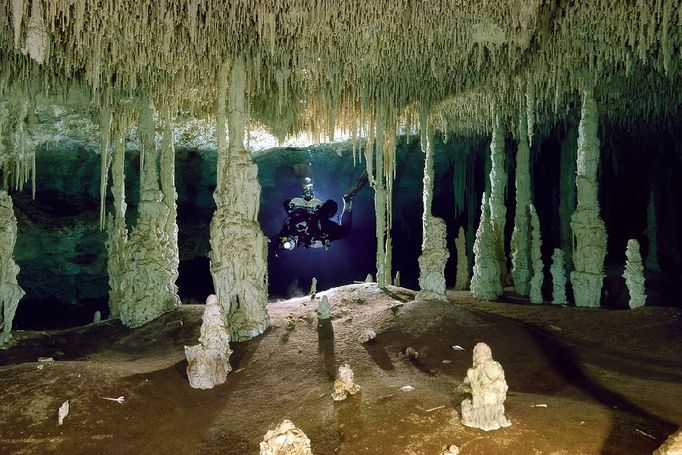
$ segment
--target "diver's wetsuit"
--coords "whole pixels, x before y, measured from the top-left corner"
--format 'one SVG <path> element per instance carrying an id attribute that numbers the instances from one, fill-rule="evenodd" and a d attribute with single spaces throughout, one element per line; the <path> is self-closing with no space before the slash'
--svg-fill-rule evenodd
<path id="1" fill-rule="evenodd" d="M 332 241 L 338 240 L 348 235 L 352 226 L 352 210 L 345 207 L 339 224 L 329 219 L 338 211 L 338 204 L 333 200 L 328 200 L 323 203 L 318 199 L 307 201 L 300 205 L 299 198 L 284 200 L 284 207 L 287 212 L 288 216 L 278 236 L 279 239 L 286 238 L 292 239 L 299 245 L 310 248 L 328 247 Z"/>

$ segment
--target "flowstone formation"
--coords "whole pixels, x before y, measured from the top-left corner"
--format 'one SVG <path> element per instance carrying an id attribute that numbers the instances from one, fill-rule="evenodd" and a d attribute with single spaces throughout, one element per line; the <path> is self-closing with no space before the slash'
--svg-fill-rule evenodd
<path id="1" fill-rule="evenodd" d="M 487 344 L 480 342 L 473 349 L 473 367 L 468 369 L 463 385 L 470 388 L 472 398 L 464 400 L 461 405 L 461 420 L 463 425 L 488 431 L 510 426 L 511 422 L 505 415 L 504 403 L 508 387 L 506 382 L 503 368 L 498 362 L 493 360 L 491 349 Z"/>
<path id="2" fill-rule="evenodd" d="M 446 292 L 446 283 L 444 275 L 444 271 L 447 260 L 449 256 L 446 245 L 446 224 L 441 218 L 433 217 L 429 217 L 426 222 L 426 230 L 425 241 L 422 253 L 418 259 L 420 274 L 418 279 L 420 290 L 417 294 L 416 298 L 422 300 L 433 299 L 447 301 Z"/>
<path id="3" fill-rule="evenodd" d="M 285 420 L 274 429 L 269 431 L 265 434 L 264 439 L 260 444 L 260 455 L 313 455 L 310 440 L 303 431 L 299 429 L 289 420 Z"/>
<path id="4" fill-rule="evenodd" d="M 188 364 L 186 370 L 190 386 L 197 389 L 211 389 L 215 386 L 225 382 L 228 374 L 232 369 L 229 361 L 232 351 L 229 345 L 230 337 L 224 325 L 224 320 L 221 307 L 216 296 L 212 294 L 207 298 L 203 316 L 199 340 L 200 344 L 193 346 L 185 346 L 185 353 Z"/>
<path id="5" fill-rule="evenodd" d="M 515 179 L 516 191 L 516 206 L 513 231 L 511 239 L 512 255 L 512 277 L 516 293 L 523 296 L 529 295 L 530 289 L 531 272 L 529 266 L 531 262 L 530 253 L 530 216 L 529 207 L 531 199 L 530 170 L 530 151 L 528 139 L 527 116 L 525 110 L 522 110 L 519 116 L 518 139 L 518 146 L 516 158 L 516 175 Z"/>
<path id="6" fill-rule="evenodd" d="M 25 293 L 18 284 L 16 276 L 19 272 L 19 268 L 12 258 L 17 235 L 17 220 L 14 214 L 12 199 L 6 191 L 0 189 L 0 327 L 2 331 L 0 335 L 0 348 L 10 341 L 13 321 L 19 302 Z"/>
<path id="7" fill-rule="evenodd" d="M 177 234 L 174 239 L 168 235 L 167 226 L 172 215 L 171 204 L 161 186 L 159 178 L 159 161 L 162 166 L 160 170 L 161 176 L 170 173 L 172 169 L 167 169 L 168 160 L 159 160 L 159 153 L 156 146 L 154 122 L 154 109 L 150 102 L 142 102 L 139 107 L 140 160 L 141 164 L 140 181 L 140 199 L 137 225 L 133 228 L 125 246 L 123 268 L 120 287 L 121 291 L 120 318 L 124 325 L 134 328 L 144 325 L 164 313 L 176 307 L 180 303 L 175 282 L 178 274 L 177 267 Z"/>
<path id="8" fill-rule="evenodd" d="M 469 267 L 468 258 L 466 254 L 466 245 L 465 232 L 463 227 L 460 227 L 455 243 L 457 254 L 457 262 L 456 275 L 455 290 L 467 290 L 469 283 Z"/>
<path id="9" fill-rule="evenodd" d="M 500 280 L 502 285 L 507 284 L 508 278 L 505 250 L 504 246 L 506 218 L 505 193 L 507 182 L 507 175 L 505 166 L 504 130 L 502 124 L 501 116 L 496 114 L 494 120 L 492 138 L 490 146 L 491 169 L 490 174 L 490 218 L 493 229 L 495 244 L 495 253 L 499 264 Z"/>
<path id="10" fill-rule="evenodd" d="M 229 65 L 224 63 L 221 70 L 218 99 L 217 124 L 218 144 L 217 185 L 214 194 L 217 208 L 210 225 L 210 256 L 213 281 L 218 299 L 223 308 L 232 340 L 243 341 L 263 333 L 270 323 L 267 308 L 267 241 L 257 221 L 261 189 L 257 178 L 258 169 L 243 144 L 245 123 L 247 119 L 244 99 L 246 78 L 243 60 L 237 59 L 232 64 L 229 80 L 229 94 L 226 99 Z M 229 147 L 226 146 L 225 123 L 226 112 L 229 129 Z"/>
<path id="11" fill-rule="evenodd" d="M 643 267 L 639 242 L 634 239 L 630 239 L 627 244 L 626 253 L 626 263 L 623 275 L 629 292 L 629 308 L 636 308 L 644 306 L 646 297 L 645 294 L 645 281 L 643 273 Z"/>
<path id="12" fill-rule="evenodd" d="M 333 401 L 341 401 L 346 399 L 348 395 L 353 395 L 360 391 L 361 387 L 353 382 L 354 374 L 349 365 L 346 363 L 339 367 L 338 373 L 338 377 L 335 381 L 334 386 L 334 391 L 332 394 Z"/>
<path id="13" fill-rule="evenodd" d="M 576 183 L 578 206 L 571 219 L 571 226 L 574 238 L 573 260 L 574 269 L 571 273 L 571 282 L 576 306 L 591 307 L 599 307 L 604 274 L 603 270 L 607 239 L 604 223 L 600 216 L 600 209 L 598 199 L 598 180 L 597 176 L 600 146 L 598 135 L 598 113 L 592 90 L 588 88 L 582 91 L 582 105 L 578 136 L 577 171 Z"/>
<path id="14" fill-rule="evenodd" d="M 481 216 L 473 248 L 474 256 L 473 276 L 471 280 L 471 291 L 474 297 L 480 300 L 486 300 L 491 301 L 496 299 L 501 295 L 503 291 L 500 280 L 499 264 L 496 253 L 495 238 L 493 226 L 490 220 L 490 214 L 489 201 L 485 192 L 482 197 Z"/>
<path id="15" fill-rule="evenodd" d="M 566 280 L 564 256 L 563 250 L 559 248 L 555 248 L 552 257 L 552 263 L 550 270 L 552 276 L 553 294 L 552 304 L 567 304 L 566 291 Z"/>
<path id="16" fill-rule="evenodd" d="M 530 290 L 529 295 L 531 303 L 543 303 L 542 286 L 544 279 L 544 265 L 542 259 L 541 248 L 542 244 L 540 224 L 537 213 L 533 204 L 529 204 L 528 208 L 530 213 L 531 233 L 531 259 L 533 275 L 530 281 Z"/>

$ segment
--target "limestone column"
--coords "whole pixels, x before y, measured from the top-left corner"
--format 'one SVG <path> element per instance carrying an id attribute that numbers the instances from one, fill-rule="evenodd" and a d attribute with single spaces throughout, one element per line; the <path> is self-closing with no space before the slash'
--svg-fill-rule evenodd
<path id="1" fill-rule="evenodd" d="M 600 216 L 600 209 L 598 199 L 598 180 L 597 175 L 599 160 L 600 145 L 598 137 L 598 115 L 596 103 L 591 89 L 585 89 L 582 93 L 581 117 L 578 134 L 577 165 L 576 185 L 577 189 L 577 208 L 571 219 L 571 225 L 574 240 L 573 255 L 574 271 L 571 272 L 571 280 L 576 306 L 599 307 L 604 274 L 603 269 L 607 238 L 604 223 Z"/>
<path id="2" fill-rule="evenodd" d="M 221 66 L 217 107 L 218 156 L 217 169 L 217 184 L 214 196 L 217 208 L 210 225 L 211 269 L 214 286 L 218 300 L 222 306 L 231 340 L 242 341 L 263 333 L 269 325 L 269 317 L 267 311 L 268 294 L 267 277 L 267 241 L 257 221 L 261 190 L 258 180 L 258 170 L 249 152 L 244 149 L 243 141 L 246 118 L 245 101 L 246 76 L 243 61 L 237 58 L 231 67 L 226 63 Z M 229 146 L 226 142 L 225 130 L 226 115 L 229 128 Z M 226 90 L 229 78 L 229 93 L 226 100 Z"/>
<path id="3" fill-rule="evenodd" d="M 420 274 L 418 279 L 420 290 L 417 295 L 417 299 L 426 299 L 447 300 L 446 293 L 446 286 L 444 272 L 446 263 L 449 256 L 446 243 L 446 225 L 443 219 L 432 216 L 431 210 L 433 195 L 434 178 L 433 163 L 432 133 L 429 123 L 428 110 L 423 107 L 420 116 L 421 138 L 421 146 L 425 156 L 423 187 L 423 228 L 422 253 L 418 259 Z"/>
<path id="4" fill-rule="evenodd" d="M 373 186 L 375 194 L 376 242 L 376 278 L 377 286 L 382 289 L 386 288 L 387 281 L 391 281 L 390 270 L 388 277 L 386 274 L 386 247 L 387 235 L 386 204 L 387 198 L 385 180 L 384 157 L 384 144 L 385 117 L 383 108 L 378 105 L 376 120 L 375 157 L 374 161 L 375 177 L 373 181 Z"/>
<path id="5" fill-rule="evenodd" d="M 531 201 L 530 164 L 530 152 L 527 127 L 528 123 L 526 112 L 521 110 L 519 116 L 519 125 L 518 132 L 519 140 L 516 159 L 516 174 L 515 178 L 516 192 L 516 207 L 513 232 L 511 240 L 512 252 L 512 276 L 515 288 L 517 294 L 524 296 L 529 295 L 529 285 L 531 277 L 530 268 L 530 230 L 529 205 Z"/>
<path id="6" fill-rule="evenodd" d="M 505 192 L 507 181 L 507 177 L 505 166 L 504 132 L 500 115 L 496 114 L 494 120 L 492 138 L 490 148 L 491 165 L 490 176 L 490 214 L 495 240 L 496 255 L 499 263 L 500 277 L 501 284 L 506 284 L 508 280 L 508 276 L 504 246 L 505 229 L 506 219 Z"/>
<path id="7" fill-rule="evenodd" d="M 128 238 L 128 231 L 126 226 L 125 215 L 127 207 L 125 200 L 125 178 L 124 167 L 125 151 L 124 136 L 122 128 L 115 128 L 113 132 L 113 154 L 111 167 L 112 177 L 112 191 L 114 203 L 114 214 L 109 214 L 107 221 L 107 234 L 106 247 L 108 255 L 107 267 L 109 286 L 109 309 L 111 318 L 119 317 L 123 293 L 122 286 L 125 267 L 125 249 Z"/>
<path id="8" fill-rule="evenodd" d="M 19 268 L 12 258 L 13 251 L 17 236 L 17 220 L 14 214 L 12 199 L 5 190 L 0 189 L 0 330 L 0 349 L 11 340 L 11 331 L 13 321 L 19 302 L 25 293 L 19 285 L 16 278 L 19 272 Z"/>
<path id="9" fill-rule="evenodd" d="M 468 258 L 466 252 L 466 241 L 464 228 L 460 226 L 457 239 L 455 241 L 457 256 L 456 278 L 455 289 L 458 290 L 467 290 L 469 283 L 469 267 Z"/>
<path id="10" fill-rule="evenodd" d="M 177 265 L 172 261 L 173 241 L 166 232 L 166 227 L 171 211 L 164 201 L 164 194 L 161 190 L 159 178 L 159 154 L 155 142 L 154 109 L 150 102 L 140 103 L 139 110 L 140 173 L 140 199 L 137 224 L 132 230 L 125 248 L 125 260 L 121 286 L 122 296 L 120 315 L 122 322 L 129 327 L 138 327 L 158 317 L 163 313 L 176 307 L 179 303 L 175 281 L 177 274 Z"/>
<path id="11" fill-rule="evenodd" d="M 476 299 L 491 301 L 496 299 L 502 294 L 503 290 L 499 278 L 499 263 L 497 259 L 495 245 L 495 237 L 492 223 L 490 217 L 490 205 L 488 196 L 485 192 L 482 197 L 481 212 L 481 216 L 473 248 L 474 258 L 473 274 L 470 287 L 473 295 Z"/>
<path id="12" fill-rule="evenodd" d="M 564 252 L 565 266 L 568 273 L 573 269 L 572 255 L 573 239 L 571 227 L 571 218 L 576 208 L 576 188 L 575 179 L 576 175 L 577 149 L 577 131 L 575 127 L 571 127 L 566 132 L 560 148 L 560 200 L 559 204 L 560 236 L 561 248 Z"/>
<path id="13" fill-rule="evenodd" d="M 178 269 L 179 265 L 178 231 L 177 218 L 177 194 L 175 184 L 175 158 L 173 124 L 173 118 L 170 108 L 166 107 L 162 110 L 163 122 L 163 133 L 161 146 L 160 163 L 160 180 L 161 190 L 163 194 L 163 203 L 169 208 L 169 213 L 164 228 L 169 240 L 167 252 L 168 258 L 171 263 L 171 270 L 173 274 L 172 282 L 175 283 L 179 275 Z"/>
<path id="14" fill-rule="evenodd" d="M 533 204 L 529 204 L 528 209 L 530 214 L 531 232 L 531 245 L 530 252 L 532 268 L 532 277 L 529 283 L 529 295 L 531 303 L 543 303 L 542 288 L 544 277 L 544 265 L 542 259 L 541 248 L 542 244 L 540 222 L 536 211 Z"/>

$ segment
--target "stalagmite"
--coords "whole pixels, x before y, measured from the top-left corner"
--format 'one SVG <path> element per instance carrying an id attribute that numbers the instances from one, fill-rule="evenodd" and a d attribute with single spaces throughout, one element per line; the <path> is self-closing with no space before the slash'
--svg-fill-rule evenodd
<path id="1" fill-rule="evenodd" d="M 395 275 L 395 277 L 393 281 L 394 286 L 400 287 L 401 286 L 400 275 L 400 271 L 397 271 Z"/>
<path id="2" fill-rule="evenodd" d="M 456 280 L 455 285 L 455 290 L 466 290 L 469 285 L 469 267 L 468 258 L 466 254 L 466 247 L 465 232 L 463 227 L 460 227 L 457 238 L 455 241 L 457 256 Z"/>
<path id="3" fill-rule="evenodd" d="M 348 363 L 345 363 L 338 368 L 338 377 L 335 381 L 334 386 L 334 391 L 332 394 L 333 401 L 341 401 L 346 399 L 348 395 L 354 395 L 360 391 L 361 387 L 354 383 L 354 375 Z"/>
<path id="4" fill-rule="evenodd" d="M 125 258 L 121 286 L 122 295 L 120 309 L 120 320 L 128 327 L 138 327 L 156 318 L 163 313 L 174 308 L 180 303 L 174 281 L 177 276 L 177 264 L 173 260 L 173 239 L 169 238 L 166 227 L 171 210 L 164 202 L 164 194 L 160 189 L 158 164 L 159 156 L 155 143 L 154 112 L 153 105 L 143 101 L 140 105 L 139 121 L 140 149 L 140 201 L 138 209 L 139 214 L 137 224 L 132 230 L 124 251 Z"/>
<path id="5" fill-rule="evenodd" d="M 225 382 L 228 374 L 232 369 L 229 361 L 232 351 L 229 346 L 230 337 L 224 325 L 224 319 L 222 315 L 222 309 L 218 302 L 217 297 L 213 294 L 208 296 L 203 314 L 201 330 L 198 345 L 192 346 L 185 346 L 185 354 L 188 364 L 186 370 L 188 379 L 191 387 L 199 389 L 210 389 Z"/>
<path id="6" fill-rule="evenodd" d="M 531 230 L 531 259 L 533 275 L 530 281 L 530 286 L 529 295 L 531 303 L 543 303 L 542 286 L 544 279 L 544 265 L 542 259 L 541 248 L 542 244 L 540 222 L 533 204 L 529 204 L 528 209 L 529 207 Z"/>
<path id="7" fill-rule="evenodd" d="M 424 300 L 433 299 L 447 301 L 446 292 L 446 284 L 444 274 L 445 267 L 449 254 L 446 244 L 446 224 L 441 218 L 433 217 L 429 217 L 426 221 L 426 240 L 421 254 L 418 260 L 420 272 L 419 279 L 419 284 L 420 290 L 417 294 L 417 299 Z"/>
<path id="8" fill-rule="evenodd" d="M 449 256 L 446 241 L 447 228 L 445 222 L 440 218 L 434 217 L 431 213 L 434 181 L 432 134 L 429 122 L 427 109 L 422 107 L 420 121 L 422 150 L 425 155 L 423 186 L 423 213 L 422 218 L 423 222 L 422 253 L 418 259 L 419 267 L 419 284 L 420 290 L 417 295 L 417 299 L 426 300 L 426 299 L 447 300 L 446 293 L 446 283 L 444 273 L 446 263 Z"/>
<path id="9" fill-rule="evenodd" d="M 125 255 L 128 232 L 126 225 L 125 216 L 127 206 L 125 200 L 125 176 L 124 172 L 125 160 L 125 148 L 123 132 L 117 127 L 114 132 L 114 150 L 111 167 L 112 175 L 112 191 L 114 202 L 114 216 L 110 214 L 107 220 L 107 239 L 105 244 L 108 255 L 107 267 L 109 286 L 109 318 L 119 317 L 121 304 L 124 295 L 122 287 L 124 273 L 126 265 Z"/>
<path id="10" fill-rule="evenodd" d="M 653 190 L 650 194 L 647 209 L 647 221 L 646 234 L 648 241 L 648 248 L 646 260 L 646 268 L 654 272 L 661 272 L 658 259 L 656 211 L 656 207 L 654 198 L 654 194 Z"/>
<path id="11" fill-rule="evenodd" d="M 474 297 L 480 300 L 487 300 L 491 301 L 496 299 L 501 295 L 503 291 L 500 280 L 499 263 L 497 259 L 495 247 L 495 240 L 492 223 L 490 219 L 490 212 L 489 199 L 484 192 L 482 199 L 481 212 L 481 216 L 473 248 L 474 258 L 473 275 L 471 281 L 471 291 Z"/>
<path id="12" fill-rule="evenodd" d="M 225 95 L 230 67 L 226 62 L 221 66 L 217 112 L 218 152 L 217 185 L 214 194 L 217 208 L 210 225 L 211 271 L 218 300 L 223 308 L 232 340 L 243 341 L 263 333 L 270 323 L 267 308 L 267 241 L 257 221 L 261 191 L 257 176 L 258 169 L 243 144 L 245 121 L 245 92 L 246 78 L 244 61 L 237 59 L 232 64 L 229 81 L 229 94 L 226 101 Z M 229 127 L 229 147 L 226 146 L 225 119 L 226 113 Z"/>
<path id="13" fill-rule="evenodd" d="M 11 340 L 12 324 L 19 302 L 25 293 L 18 284 L 17 279 L 19 268 L 12 258 L 17 236 L 17 220 L 14 214 L 12 199 L 5 190 L 0 189 L 0 330 L 0 349 Z"/>
<path id="14" fill-rule="evenodd" d="M 368 273 L 365 279 L 365 283 L 373 283 L 374 281 L 374 279 L 372 275 Z"/>
<path id="15" fill-rule="evenodd" d="M 626 255 L 627 258 L 623 278 L 625 279 L 629 294 L 629 308 L 637 308 L 643 306 L 646 298 L 645 293 L 645 281 L 643 273 L 643 268 L 639 242 L 634 239 L 630 239 L 627 244 Z"/>
<path id="16" fill-rule="evenodd" d="M 496 114 L 494 120 L 492 138 L 490 146 L 491 167 L 490 174 L 490 219 L 492 224 L 495 241 L 495 251 L 499 262 L 500 280 L 502 285 L 506 284 L 508 280 L 508 276 L 505 249 L 505 236 L 506 214 L 505 197 L 507 181 L 507 176 L 505 166 L 504 131 L 500 114 Z"/>
<path id="17" fill-rule="evenodd" d="M 508 389 L 503 368 L 497 361 L 493 360 L 491 349 L 487 344 L 480 342 L 473 349 L 473 366 L 468 369 L 463 385 L 470 388 L 472 398 L 464 400 L 461 405 L 461 420 L 463 425 L 488 431 L 510 426 L 511 422 L 505 415 L 504 403 Z"/>
<path id="18" fill-rule="evenodd" d="M 579 128 L 577 159 L 577 174 L 576 181 L 578 206 L 570 221 L 574 239 L 573 260 L 575 269 L 571 273 L 571 282 L 576 306 L 598 307 L 600 303 L 603 278 L 603 269 L 606 250 L 606 235 L 604 223 L 600 216 L 600 209 L 598 199 L 598 182 L 597 175 L 600 146 L 598 135 L 598 115 L 596 103 L 591 89 L 585 89 L 582 93 L 583 98 Z"/>
<path id="19" fill-rule="evenodd" d="M 311 281 L 311 286 L 309 291 L 309 295 L 312 301 L 313 300 L 314 300 L 316 295 L 317 289 L 317 280 L 314 276 Z"/>
<path id="20" fill-rule="evenodd" d="M 519 118 L 518 138 L 519 142 L 516 158 L 516 175 L 515 179 L 516 191 L 516 205 L 513 231 L 511 240 L 512 254 L 512 276 L 515 288 L 517 294 L 524 296 L 528 295 L 531 276 L 530 265 L 530 231 L 529 206 L 531 199 L 530 170 L 530 153 L 527 128 L 530 118 L 526 119 L 526 111 L 521 111 Z"/>
<path id="21" fill-rule="evenodd" d="M 552 276 L 553 294 L 552 304 L 567 304 L 566 291 L 566 278 L 563 249 L 555 248 L 552 257 L 552 264 L 550 270 Z"/>
<path id="22" fill-rule="evenodd" d="M 303 431 L 299 429 L 289 420 L 285 420 L 274 429 L 269 431 L 265 434 L 264 439 L 260 444 L 260 455 L 313 455 L 310 440 Z"/>
<path id="23" fill-rule="evenodd" d="M 682 455 L 682 429 L 678 429 L 678 431 L 669 436 L 663 444 L 655 451 L 654 451 L 653 455 Z"/>
<path id="24" fill-rule="evenodd" d="M 319 303 L 316 311 L 319 319 L 320 320 L 330 319 L 331 315 L 331 310 L 330 305 L 328 299 L 326 295 L 324 295 Z"/>

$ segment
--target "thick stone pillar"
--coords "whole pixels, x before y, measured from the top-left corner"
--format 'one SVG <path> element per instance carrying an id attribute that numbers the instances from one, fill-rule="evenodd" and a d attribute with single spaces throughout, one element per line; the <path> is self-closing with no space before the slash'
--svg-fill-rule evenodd
<path id="1" fill-rule="evenodd" d="M 221 67 L 217 108 L 218 155 L 217 170 L 217 185 L 214 195 L 217 208 L 210 225 L 211 269 L 214 286 L 218 300 L 222 306 L 231 340 L 243 341 L 263 333 L 269 325 L 269 317 L 267 311 L 268 294 L 267 277 L 267 241 L 257 221 L 261 190 L 258 180 L 258 170 L 249 152 L 244 149 L 243 140 L 246 119 L 245 100 L 246 75 L 243 61 L 238 59 L 230 66 L 225 64 Z M 226 115 L 229 127 L 229 147 L 225 137 L 225 123 Z M 229 95 L 224 94 L 229 81 Z"/>
<path id="2" fill-rule="evenodd" d="M 531 201 L 530 158 L 530 152 L 527 127 L 528 123 L 526 111 L 521 110 L 519 116 L 519 125 L 518 132 L 519 140 L 516 158 L 516 174 L 515 178 L 516 192 L 516 207 L 513 232 L 511 240 L 512 252 L 512 276 L 515 288 L 517 294 L 525 296 L 529 294 L 529 286 L 531 277 L 530 266 L 530 218 L 529 205 Z"/>
<path id="3" fill-rule="evenodd" d="M 571 273 L 571 280 L 576 306 L 599 307 L 604 274 L 603 269 L 607 238 L 604 223 L 600 216 L 600 209 L 598 199 L 598 181 L 597 174 L 599 162 L 600 144 L 598 136 L 598 117 L 597 106 L 591 89 L 583 89 L 582 97 L 581 117 L 578 134 L 577 165 L 576 185 L 577 189 L 577 208 L 571 219 L 571 226 L 573 233 L 573 257 L 574 269 Z"/>
<path id="4" fill-rule="evenodd" d="M 418 299 L 426 299 L 447 300 L 444 272 L 446 263 L 449 256 L 446 243 L 446 224 L 442 219 L 432 216 L 431 212 L 434 182 L 432 135 L 428 117 L 428 110 L 423 107 L 420 116 L 421 140 L 421 146 L 425 156 L 423 187 L 423 228 L 422 253 L 418 260 L 420 272 L 419 279 L 420 292 L 416 295 Z"/>
<path id="5" fill-rule="evenodd" d="M 125 152 L 124 135 L 120 128 L 116 128 L 113 133 L 113 154 L 111 167 L 112 179 L 112 191 L 114 203 L 114 214 L 109 214 L 107 221 L 107 239 L 105 244 L 108 255 L 107 267 L 109 286 L 109 304 L 110 318 L 119 317 L 123 293 L 122 286 L 125 267 L 125 249 L 128 238 L 128 231 L 126 226 L 125 215 L 127 207 L 125 200 L 125 181 L 124 166 Z"/>
<path id="6" fill-rule="evenodd" d="M 19 268 L 12 258 L 13 251 L 17 236 L 17 220 L 14 214 L 12 200 L 6 191 L 0 189 L 0 349 L 11 340 L 11 331 L 13 321 L 19 302 L 25 293 L 19 285 L 16 278 L 19 272 Z"/>
<path id="7" fill-rule="evenodd" d="M 505 167 L 504 131 L 500 115 L 496 114 L 494 120 L 492 138 L 490 146 L 491 167 L 490 174 L 490 213 L 495 239 L 496 254 L 499 263 L 500 277 L 501 284 L 506 284 L 508 280 L 508 276 L 504 244 L 505 236 L 506 215 L 505 196 L 507 181 L 507 175 Z"/>
<path id="8" fill-rule="evenodd" d="M 473 248 L 474 258 L 473 274 L 470 287 L 473 295 L 476 299 L 491 301 L 497 299 L 503 292 L 499 277 L 499 263 L 497 259 L 495 245 L 495 237 L 492 223 L 490 217 L 490 203 L 486 193 L 484 193 L 482 198 L 481 211 L 481 216 Z"/>
<path id="9" fill-rule="evenodd" d="M 132 230 L 125 248 L 125 260 L 121 286 L 122 296 L 120 315 L 122 322 L 129 327 L 138 327 L 158 317 L 163 313 L 176 307 L 179 303 L 175 281 L 177 274 L 177 265 L 172 261 L 174 247 L 172 243 L 178 239 L 169 238 L 166 227 L 171 211 L 164 201 L 164 194 L 161 190 L 159 179 L 159 154 L 155 142 L 154 109 L 150 102 L 141 102 L 139 110 L 140 162 L 140 199 L 137 224 Z"/>

